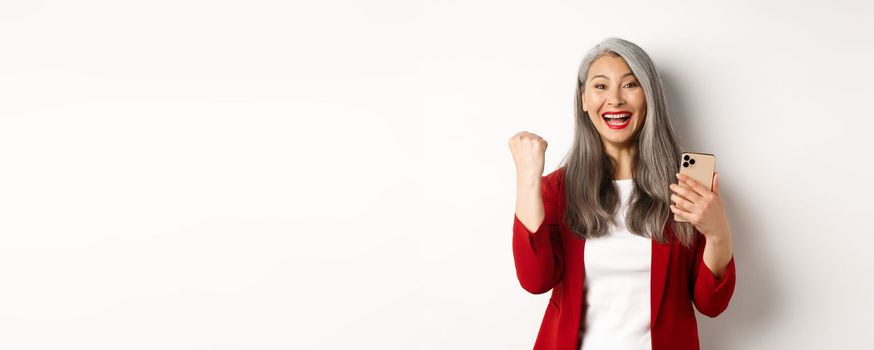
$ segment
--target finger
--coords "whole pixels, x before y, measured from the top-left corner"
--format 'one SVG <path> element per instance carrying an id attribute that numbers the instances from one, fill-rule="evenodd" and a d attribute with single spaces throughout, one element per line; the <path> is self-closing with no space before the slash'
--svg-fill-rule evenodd
<path id="1" fill-rule="evenodd" d="M 691 222 L 690 218 L 692 214 L 674 205 L 670 205 L 671 211 L 676 215 L 688 222 Z"/>
<path id="2" fill-rule="evenodd" d="M 717 195 L 719 195 L 719 189 L 718 176 L 718 172 L 716 172 L 714 173 L 713 182 L 713 192 Z"/>
<path id="3" fill-rule="evenodd" d="M 682 209 L 687 211 L 691 211 L 694 207 L 694 203 L 691 202 L 675 194 L 672 194 L 670 198 L 674 205 Z"/>
<path id="4" fill-rule="evenodd" d="M 712 191 L 706 188 L 694 179 L 690 177 L 683 174 L 678 173 L 678 178 L 685 184 L 689 187 L 700 196 L 704 196 Z"/>
<path id="5" fill-rule="evenodd" d="M 670 189 L 685 199 L 693 203 L 700 201 L 702 197 L 695 192 L 688 188 L 679 184 L 670 184 Z"/>

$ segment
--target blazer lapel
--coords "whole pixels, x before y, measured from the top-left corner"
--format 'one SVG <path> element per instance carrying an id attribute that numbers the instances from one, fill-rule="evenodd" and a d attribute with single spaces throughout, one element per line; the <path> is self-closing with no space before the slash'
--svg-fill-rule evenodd
<path id="1" fill-rule="evenodd" d="M 670 263 L 672 244 L 659 244 L 656 240 L 652 240 L 651 280 L 651 327 L 654 325 L 661 306 L 668 272 Z"/>

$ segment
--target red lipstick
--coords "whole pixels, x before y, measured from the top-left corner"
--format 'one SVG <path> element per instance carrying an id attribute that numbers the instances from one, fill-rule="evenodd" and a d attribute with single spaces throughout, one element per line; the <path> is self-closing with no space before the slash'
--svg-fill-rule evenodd
<path id="1" fill-rule="evenodd" d="M 606 112 L 602 114 L 602 118 L 607 126 L 612 129 L 623 129 L 630 125 L 630 122 L 633 116 L 630 111 L 609 111 L 611 112 Z M 619 118 L 607 118 L 608 115 L 629 115 L 620 125 L 618 122 L 623 119 Z"/>

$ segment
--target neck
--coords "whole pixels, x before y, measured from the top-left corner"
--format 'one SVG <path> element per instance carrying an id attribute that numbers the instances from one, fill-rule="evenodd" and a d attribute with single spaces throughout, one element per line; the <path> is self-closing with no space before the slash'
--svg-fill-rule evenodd
<path id="1" fill-rule="evenodd" d="M 622 179 L 628 179 L 633 178 L 633 173 L 632 169 L 633 165 L 633 161 L 637 152 L 636 144 L 617 145 L 606 142 L 604 144 L 606 154 L 613 160 L 615 165 L 614 169 L 613 178 L 617 180 Z"/>

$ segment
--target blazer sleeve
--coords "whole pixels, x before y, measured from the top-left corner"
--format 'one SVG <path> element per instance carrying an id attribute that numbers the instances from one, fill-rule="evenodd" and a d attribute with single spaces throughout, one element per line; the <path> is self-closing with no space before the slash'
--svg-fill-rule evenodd
<path id="1" fill-rule="evenodd" d="M 704 262 L 703 257 L 704 249 L 706 245 L 706 238 L 695 230 L 697 235 L 695 263 L 692 269 L 692 285 L 693 291 L 692 295 L 693 301 L 697 309 L 703 314 L 709 317 L 714 318 L 723 312 L 728 306 L 735 287 L 736 275 L 734 256 L 732 256 L 722 277 L 717 279 Z"/>
<path id="2" fill-rule="evenodd" d="M 560 281 L 562 276 L 563 260 L 556 213 L 557 207 L 556 202 L 557 190 L 556 177 L 551 174 L 541 178 L 541 190 L 545 213 L 544 220 L 534 233 L 528 230 L 514 212 L 514 219 L 512 245 L 517 277 L 522 287 L 529 292 L 535 294 L 541 294 L 547 292 Z"/>

